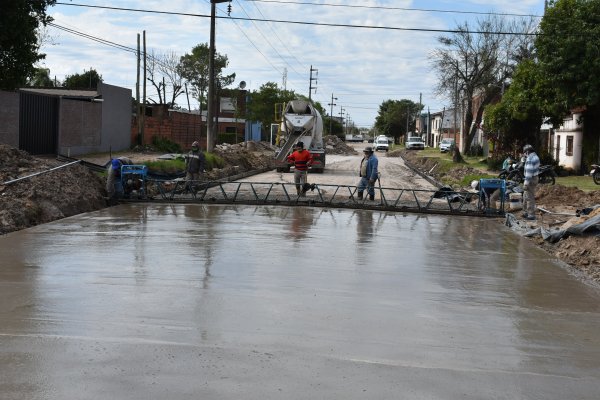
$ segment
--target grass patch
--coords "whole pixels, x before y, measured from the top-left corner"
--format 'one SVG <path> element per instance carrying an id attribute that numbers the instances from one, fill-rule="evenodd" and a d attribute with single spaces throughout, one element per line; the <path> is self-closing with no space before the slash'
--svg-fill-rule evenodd
<path id="1" fill-rule="evenodd" d="M 163 160 L 147 161 L 143 163 L 151 172 L 169 174 L 174 174 L 185 171 L 185 161 L 182 154 L 175 159 L 171 160 Z M 212 153 L 205 153 L 205 169 L 209 171 L 216 168 L 222 168 L 225 164 L 224 160 L 220 157 Z"/>
<path id="2" fill-rule="evenodd" d="M 461 181 L 461 185 L 464 186 L 469 186 L 473 180 L 486 179 L 497 179 L 497 175 L 483 174 L 484 175 L 478 174 L 468 174 L 470 175 L 465 175 Z"/>
<path id="3" fill-rule="evenodd" d="M 600 190 L 600 185 L 596 185 L 591 176 L 576 176 L 556 177 L 556 183 L 568 187 L 575 187 L 581 190 L 586 191 L 591 191 Z"/>
<path id="4" fill-rule="evenodd" d="M 185 170 L 185 163 L 183 159 L 178 158 L 173 160 L 164 160 L 148 161 L 143 163 L 148 167 L 149 171 L 156 173 L 175 174 Z"/>

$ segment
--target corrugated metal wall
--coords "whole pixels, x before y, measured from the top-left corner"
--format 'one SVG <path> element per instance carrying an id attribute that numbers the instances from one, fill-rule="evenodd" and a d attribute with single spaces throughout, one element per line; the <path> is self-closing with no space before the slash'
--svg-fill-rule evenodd
<path id="1" fill-rule="evenodd" d="M 28 93 L 20 92 L 19 125 L 19 149 L 24 150 L 32 154 L 56 154 L 57 149 L 59 126 L 59 98 Z"/>

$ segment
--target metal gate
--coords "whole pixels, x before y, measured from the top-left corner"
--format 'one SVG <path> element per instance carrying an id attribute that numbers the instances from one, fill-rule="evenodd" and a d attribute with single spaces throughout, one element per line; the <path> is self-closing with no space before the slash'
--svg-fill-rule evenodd
<path id="1" fill-rule="evenodd" d="M 24 150 L 31 154 L 56 154 L 57 150 L 59 122 L 59 98 L 23 92 L 20 92 L 19 125 L 19 149 Z"/>

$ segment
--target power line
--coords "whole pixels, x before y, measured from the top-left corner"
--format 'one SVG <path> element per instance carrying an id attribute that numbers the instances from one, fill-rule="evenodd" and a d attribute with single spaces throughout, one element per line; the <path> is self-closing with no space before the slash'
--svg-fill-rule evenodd
<path id="1" fill-rule="evenodd" d="M 285 42 L 281 39 L 276 30 L 274 30 L 270 23 L 268 26 L 275 36 L 284 49 L 285 48 L 290 56 L 300 65 L 302 65 L 302 62 L 290 51 L 288 46 L 284 45 Z M 259 13 L 263 18 L 266 18 L 258 6 L 258 5 L 254 4 L 254 6 Z M 296 74 L 301 75 L 296 71 L 292 68 Z M 242 0 L 238 0 L 238 2 L 240 1 Z"/>
<path id="2" fill-rule="evenodd" d="M 457 10 L 430 9 L 410 8 L 402 7 L 380 6 L 355 5 L 324 3 L 301 2 L 277 0 L 245 0 L 243 1 L 253 2 L 276 3 L 282 4 L 305 5 L 334 7 L 353 8 L 359 8 L 383 10 L 391 10 L 410 11 L 427 12 L 444 13 L 463 14 L 486 15 L 508 16 L 541 18 L 544 16 L 538 15 L 528 14 L 508 13 L 486 12 L 467 11 Z"/>
<path id="3" fill-rule="evenodd" d="M 270 19 L 262 18 L 249 18 L 225 16 L 216 16 L 216 18 L 223 19 L 246 21 L 268 22 L 289 24 L 315 26 L 367 29 L 384 30 L 422 32 L 449 33 L 474 34 L 520 35 L 523 36 L 537 36 L 539 33 L 531 32 L 475 31 L 456 29 L 411 28 L 365 25 L 314 22 Z M 210 18 L 211 15 L 176 12 L 161 11 L 129 8 L 77 4 L 73 3 L 68 3 L 58 2 L 54 4 L 81 7 L 133 12 L 148 13 L 194 17 Z"/>

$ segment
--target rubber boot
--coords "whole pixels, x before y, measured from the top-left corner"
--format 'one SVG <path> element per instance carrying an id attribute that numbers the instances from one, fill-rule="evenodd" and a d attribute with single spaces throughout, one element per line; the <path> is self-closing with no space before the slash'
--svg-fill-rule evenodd
<path id="1" fill-rule="evenodd" d="M 357 196 L 358 200 L 362 200 L 363 198 L 363 192 L 357 192 Z"/>
<path id="2" fill-rule="evenodd" d="M 369 199 L 372 201 L 374 201 L 374 197 L 376 196 L 373 195 L 369 195 Z"/>

